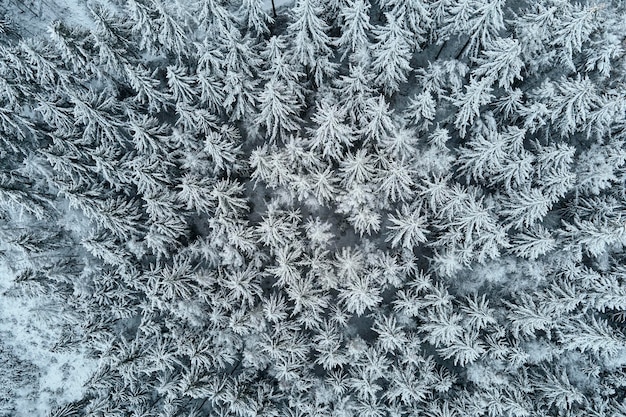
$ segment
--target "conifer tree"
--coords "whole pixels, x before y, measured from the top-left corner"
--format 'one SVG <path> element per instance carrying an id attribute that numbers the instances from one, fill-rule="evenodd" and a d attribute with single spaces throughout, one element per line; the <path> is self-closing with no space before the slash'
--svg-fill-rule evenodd
<path id="1" fill-rule="evenodd" d="M 272 24 L 273 20 L 263 9 L 263 3 L 258 0 L 243 0 L 239 10 L 241 18 L 244 22 L 248 30 L 252 30 L 258 34 L 264 34 L 269 32 L 268 24 Z"/>
<path id="2" fill-rule="evenodd" d="M 265 84 L 264 89 L 259 98 L 259 113 L 257 117 L 257 121 L 265 125 L 269 138 L 273 141 L 280 137 L 286 137 L 290 133 L 299 131 L 299 117 L 298 119 L 299 107 L 297 101 L 289 93 L 288 88 L 278 81 L 272 80 Z"/>
<path id="3" fill-rule="evenodd" d="M 622 266 L 626 237 L 623 183 L 625 179 L 624 4 L 582 4 L 551 0 L 514 4 L 489 0 L 382 1 L 334 0 L 324 6 L 316 0 L 279 5 L 274 22 L 259 0 L 174 2 L 129 0 L 122 5 L 89 4 L 83 13 L 72 7 L 51 24 L 45 21 L 54 12 L 44 0 L 40 17 L 25 20 L 31 5 L 7 1 L 0 17 L 0 315 L 3 339 L 0 343 L 0 415 L 104 415 L 369 416 L 624 415 L 625 270 Z"/>
<path id="4" fill-rule="evenodd" d="M 340 104 L 346 108 L 352 124 L 358 127 L 362 127 L 367 117 L 365 117 L 368 108 L 370 104 L 370 100 L 373 96 L 374 90 L 370 85 L 372 77 L 368 75 L 366 67 L 358 65 L 350 65 L 349 73 L 340 77 L 335 83 L 339 93 Z"/>
<path id="5" fill-rule="evenodd" d="M 353 0 L 346 3 L 346 5 L 341 9 L 340 16 L 343 21 L 342 36 L 336 40 L 336 43 L 343 52 L 340 60 L 344 60 L 349 53 L 354 61 L 363 61 L 367 59 L 370 42 L 368 36 L 368 32 L 372 30 L 373 26 L 369 22 L 370 18 L 369 13 L 371 5 L 368 0 Z"/>
<path id="6" fill-rule="evenodd" d="M 376 84 L 383 88 L 386 94 L 390 95 L 398 91 L 401 83 L 407 82 L 408 75 L 411 70 L 410 61 L 413 52 L 415 48 L 415 44 L 409 31 L 403 28 L 402 20 L 395 17 L 390 14 L 385 15 L 386 23 L 382 26 L 378 27 L 373 30 L 376 41 L 372 54 L 372 71 L 376 76 L 375 80 Z"/>
<path id="7" fill-rule="evenodd" d="M 345 123 L 346 113 L 346 109 L 340 107 L 336 104 L 321 102 L 311 120 L 318 126 L 310 131 L 312 135 L 310 146 L 312 150 L 320 149 L 322 157 L 334 160 L 340 160 L 345 151 L 345 148 L 350 146 L 355 140 L 355 136 L 350 126 Z"/>
<path id="8" fill-rule="evenodd" d="M 335 69 L 335 65 L 328 60 L 332 53 L 331 44 L 332 40 L 328 33 L 330 28 L 324 21 L 322 17 L 323 8 L 318 4 L 317 0 L 298 0 L 293 11 L 293 21 L 289 26 L 288 31 L 293 34 L 293 59 L 295 63 L 302 65 L 309 74 L 313 74 L 315 83 L 319 86 L 323 84 L 323 77 L 334 74 Z"/>

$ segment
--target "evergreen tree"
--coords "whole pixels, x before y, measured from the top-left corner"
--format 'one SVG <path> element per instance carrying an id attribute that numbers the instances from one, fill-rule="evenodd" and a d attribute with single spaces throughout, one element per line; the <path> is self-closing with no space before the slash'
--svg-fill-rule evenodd
<path id="1" fill-rule="evenodd" d="M 374 29 L 373 31 L 376 41 L 372 54 L 373 59 L 372 64 L 372 70 L 376 77 L 374 81 L 378 86 L 382 87 L 386 94 L 390 95 L 398 91 L 401 83 L 405 83 L 411 70 L 410 62 L 415 45 L 409 31 L 403 28 L 402 21 L 389 14 L 385 15 L 386 21 L 385 25 Z"/>
<path id="2" fill-rule="evenodd" d="M 343 30 L 340 38 L 336 39 L 336 44 L 343 52 L 340 60 L 344 60 L 349 53 L 354 61 L 363 61 L 367 59 L 370 42 L 368 36 L 368 32 L 372 30 L 373 26 L 369 23 L 370 18 L 369 13 L 371 5 L 368 0 L 351 0 L 341 9 L 340 16 L 343 21 Z"/>
<path id="3" fill-rule="evenodd" d="M 239 12 L 243 21 L 248 30 L 252 30 L 258 34 L 264 34 L 269 32 L 268 24 L 272 24 L 274 21 L 263 9 L 263 3 L 258 0 L 243 0 Z"/>
<path id="4" fill-rule="evenodd" d="M 335 69 L 335 65 L 330 62 L 329 58 L 332 54 L 331 44 L 332 40 L 328 33 L 330 28 L 321 17 L 323 9 L 317 2 L 317 0 L 298 0 L 293 11 L 293 20 L 289 26 L 288 31 L 293 34 L 293 58 L 294 62 L 303 66 L 309 74 L 313 74 L 315 83 L 319 86 L 323 84 L 323 77 L 334 74 Z"/>
<path id="5" fill-rule="evenodd" d="M 624 310 L 626 303 L 624 181 L 626 108 L 624 96 L 624 4 L 582 4 L 551 0 L 516 4 L 482 0 L 395 1 L 334 0 L 323 6 L 316 0 L 279 5 L 273 20 L 260 0 L 174 2 L 129 0 L 123 4 L 74 5 L 62 14 L 46 3 L 5 2 L 0 21 L 0 312 L 1 332 L 0 415 L 132 415 L 341 416 L 624 415 Z"/>
<path id="6" fill-rule="evenodd" d="M 350 126 L 345 123 L 346 113 L 346 109 L 340 107 L 336 104 L 332 104 L 325 102 L 321 102 L 311 120 L 318 126 L 310 131 L 312 136 L 310 146 L 312 150 L 320 149 L 322 157 L 340 161 L 345 151 L 345 147 L 349 147 L 355 140 L 354 134 Z"/>
<path id="7" fill-rule="evenodd" d="M 264 87 L 259 99 L 259 113 L 256 120 L 266 126 L 267 131 L 269 138 L 273 141 L 280 137 L 285 137 L 291 132 L 298 132 L 300 121 L 298 117 L 299 109 L 298 103 L 289 93 L 288 87 L 286 87 L 278 81 L 270 80 Z"/>

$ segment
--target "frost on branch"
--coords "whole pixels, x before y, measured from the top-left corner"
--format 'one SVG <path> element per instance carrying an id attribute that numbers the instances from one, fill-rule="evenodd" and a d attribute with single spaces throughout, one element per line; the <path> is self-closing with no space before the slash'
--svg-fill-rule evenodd
<path id="1" fill-rule="evenodd" d="M 274 2 L 256 0 L 175 2 L 131 0 L 85 5 L 5 1 L 0 28 L 0 357 L 0 415 L 178 416 L 484 416 L 624 416 L 626 277 L 623 265 L 626 244 L 625 177 L 625 7 L 619 0 L 585 4 L 551 0 L 516 2 L 501 0 L 350 0 Z"/>

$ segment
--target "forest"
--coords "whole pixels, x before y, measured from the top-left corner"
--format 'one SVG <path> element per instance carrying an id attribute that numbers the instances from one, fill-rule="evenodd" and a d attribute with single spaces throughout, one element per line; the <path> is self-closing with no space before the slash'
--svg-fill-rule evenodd
<path id="1" fill-rule="evenodd" d="M 623 0 L 302 0 L 273 2 L 265 0 L 0 0 L 0 416 L 100 417 L 624 417 L 626 410 L 626 5 Z"/>

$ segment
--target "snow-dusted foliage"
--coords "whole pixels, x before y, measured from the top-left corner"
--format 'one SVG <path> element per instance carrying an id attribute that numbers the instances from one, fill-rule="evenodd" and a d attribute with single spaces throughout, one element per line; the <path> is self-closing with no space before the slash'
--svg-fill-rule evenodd
<path id="1" fill-rule="evenodd" d="M 73 18 L 45 21 L 60 0 L 0 2 L 0 100 L 0 415 L 101 416 L 373 417 L 626 416 L 626 58 L 626 8 L 622 1 L 402 0 L 298 0 L 292 3 L 245 0 L 121 0 L 72 4 Z"/>

